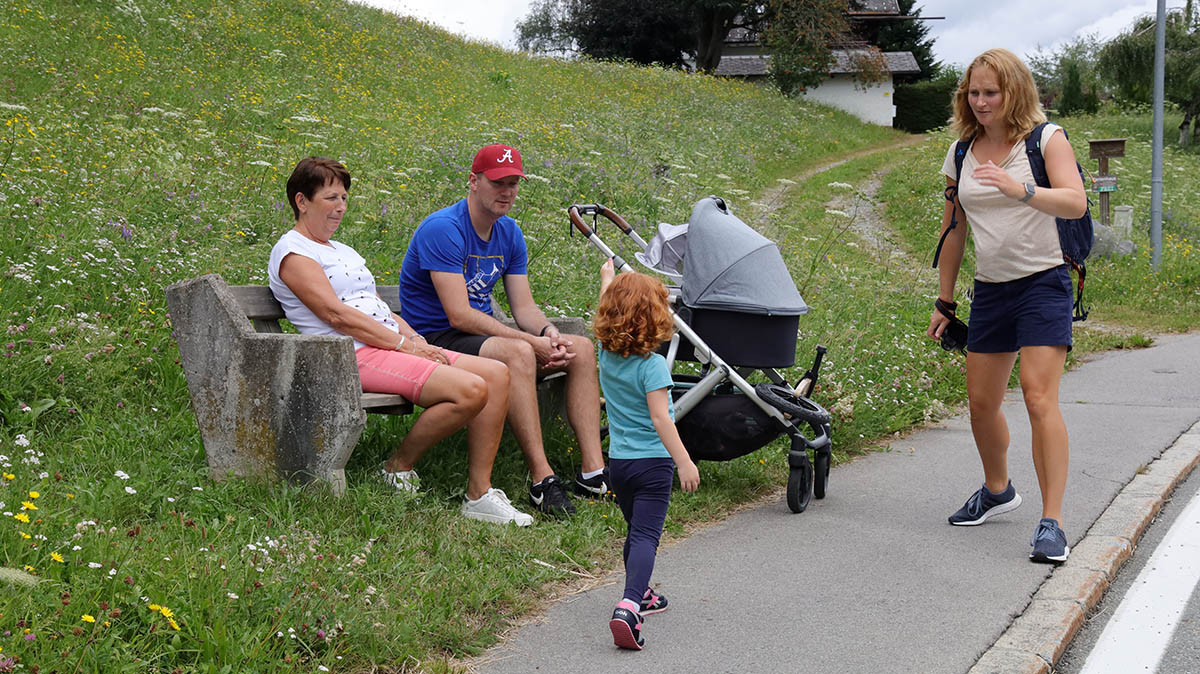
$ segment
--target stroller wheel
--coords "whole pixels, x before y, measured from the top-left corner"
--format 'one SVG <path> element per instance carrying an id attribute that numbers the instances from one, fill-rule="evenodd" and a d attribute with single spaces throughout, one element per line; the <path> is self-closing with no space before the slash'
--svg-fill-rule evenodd
<path id="1" fill-rule="evenodd" d="M 826 495 L 826 490 L 831 462 L 831 455 L 826 451 L 819 450 L 815 452 L 813 490 L 815 499 L 824 499 Z"/>
<path id="2" fill-rule="evenodd" d="M 812 463 L 808 459 L 807 451 L 793 451 L 789 456 L 789 462 L 790 468 L 786 496 L 789 509 L 794 513 L 802 513 L 808 506 L 812 497 L 814 471 Z"/>
<path id="3" fill-rule="evenodd" d="M 771 383 L 760 383 L 755 388 L 755 393 L 763 400 L 780 411 L 798 420 L 820 425 L 829 423 L 831 418 L 829 413 L 820 405 L 805 397 L 797 397 L 789 387 Z"/>

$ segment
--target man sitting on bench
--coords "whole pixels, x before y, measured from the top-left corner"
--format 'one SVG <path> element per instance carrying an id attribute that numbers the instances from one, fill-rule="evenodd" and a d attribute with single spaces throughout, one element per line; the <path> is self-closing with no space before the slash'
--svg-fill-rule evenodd
<path id="1" fill-rule="evenodd" d="M 403 262 L 399 283 L 402 318 L 435 346 L 499 360 L 508 366 L 510 377 L 508 420 L 531 472 L 530 500 L 542 512 L 558 516 L 572 514 L 575 509 L 567 496 L 564 484 L 551 468 L 544 451 L 536 391 L 536 378 L 549 372 L 567 373 L 566 397 L 568 421 L 578 438 L 583 468 L 574 479 L 577 493 L 599 498 L 609 491 L 600 442 L 599 387 L 593 346 L 586 336 L 561 335 L 532 298 L 528 277 L 526 244 L 517 222 L 507 215 L 514 203 L 523 174 L 521 154 L 508 145 L 488 145 L 477 152 L 469 175 L 467 198 L 427 216 L 414 233 Z M 492 316 L 491 292 L 501 279 L 518 329 L 509 328 Z"/>

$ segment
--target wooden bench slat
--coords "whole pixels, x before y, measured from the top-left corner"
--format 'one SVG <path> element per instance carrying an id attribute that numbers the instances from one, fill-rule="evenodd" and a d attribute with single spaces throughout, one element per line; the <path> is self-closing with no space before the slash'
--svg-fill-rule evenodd
<path id="1" fill-rule="evenodd" d="M 252 320 L 277 321 L 285 317 L 282 307 L 274 297 L 268 286 L 248 285 L 229 286 L 229 287 L 248 318 Z"/>
<path id="2" fill-rule="evenodd" d="M 363 393 L 361 400 L 362 407 L 369 413 L 404 415 L 414 412 L 414 407 L 412 403 L 400 395 L 376 393 Z"/>

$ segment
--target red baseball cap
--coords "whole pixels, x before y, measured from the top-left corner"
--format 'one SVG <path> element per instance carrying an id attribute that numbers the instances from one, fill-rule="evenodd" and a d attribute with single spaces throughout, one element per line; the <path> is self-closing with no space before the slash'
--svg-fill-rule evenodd
<path id="1" fill-rule="evenodd" d="M 515 175 L 524 178 L 521 155 L 518 150 L 510 146 L 501 144 L 496 144 L 483 147 L 475 155 L 472 166 L 472 173 L 482 173 L 490 180 L 496 180 Z"/>

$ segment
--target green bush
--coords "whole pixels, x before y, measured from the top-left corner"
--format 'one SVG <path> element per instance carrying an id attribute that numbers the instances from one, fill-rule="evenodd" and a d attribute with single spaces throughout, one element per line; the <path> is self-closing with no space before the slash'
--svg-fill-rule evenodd
<path id="1" fill-rule="evenodd" d="M 922 133 L 946 125 L 952 113 L 951 98 L 957 82 L 950 78 L 941 78 L 934 80 L 895 86 L 894 98 L 897 111 L 893 123 L 893 127 L 912 133 Z"/>

